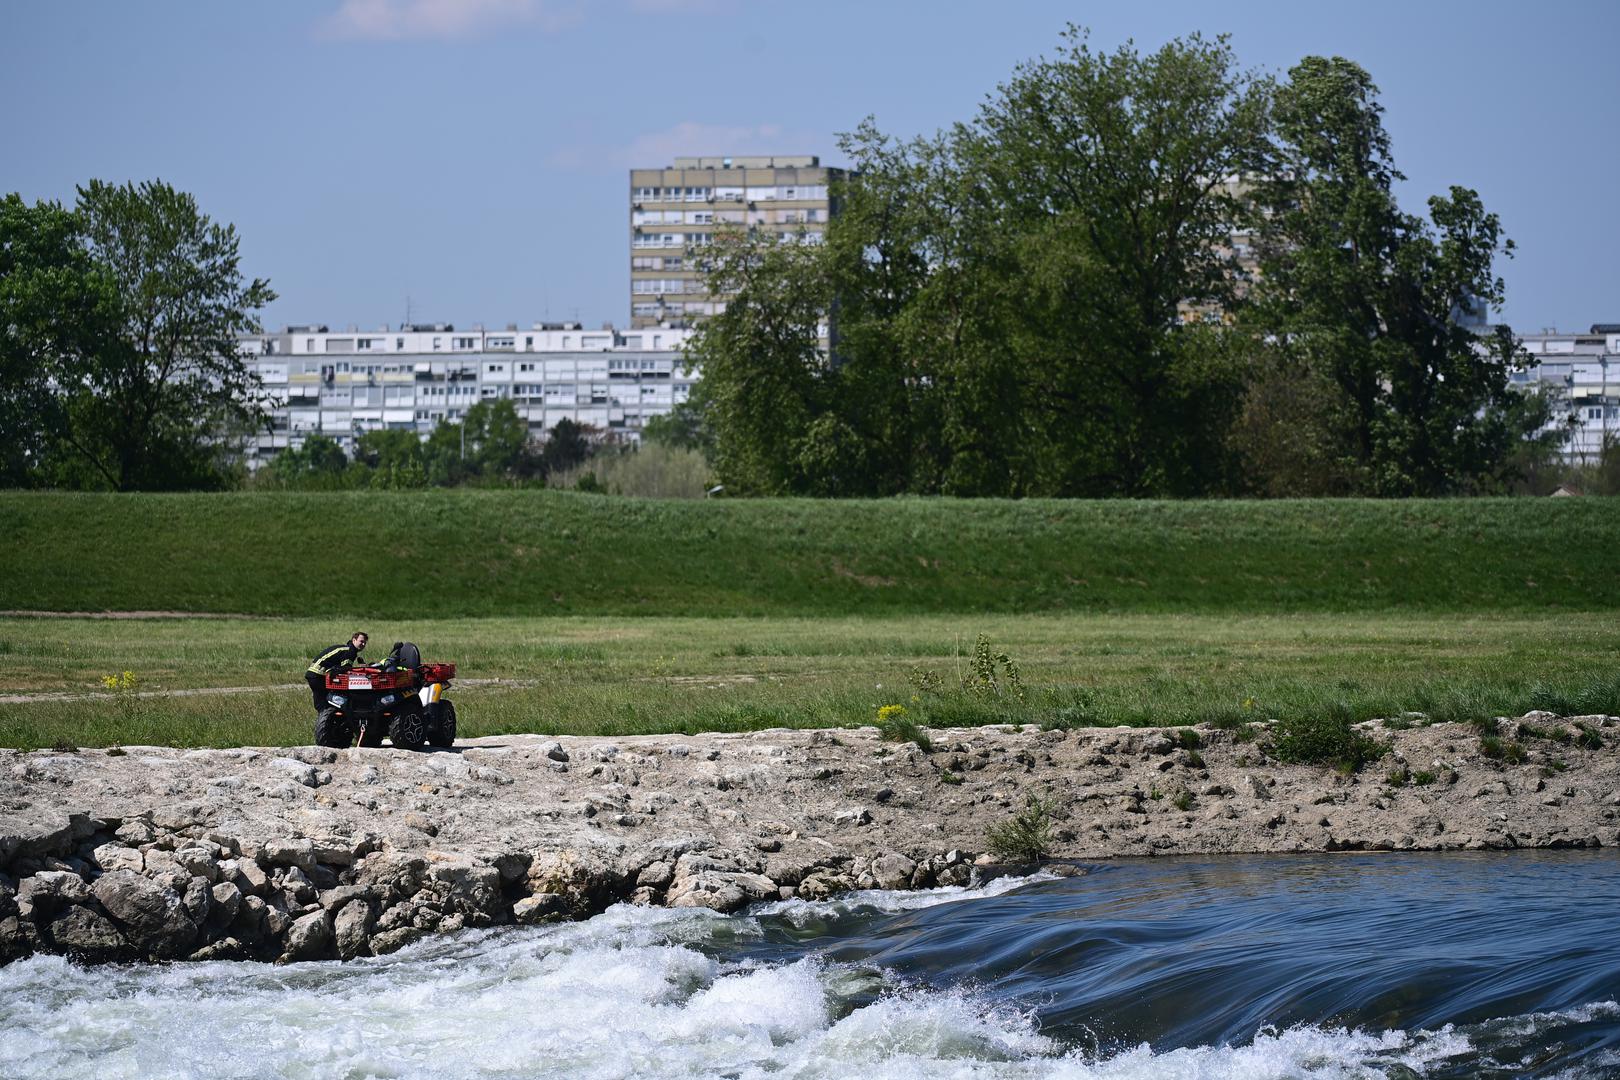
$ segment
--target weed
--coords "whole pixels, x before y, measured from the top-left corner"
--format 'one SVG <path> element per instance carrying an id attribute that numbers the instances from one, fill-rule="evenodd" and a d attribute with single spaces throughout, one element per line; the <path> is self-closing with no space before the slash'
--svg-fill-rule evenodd
<path id="1" fill-rule="evenodd" d="M 1185 760 L 1186 767 L 1196 769 L 1203 769 L 1207 765 L 1198 750 L 1188 750 Z"/>
<path id="2" fill-rule="evenodd" d="M 1194 751 L 1200 748 L 1202 744 L 1201 737 L 1196 730 L 1189 728 L 1184 728 L 1177 731 L 1176 737 L 1180 747 L 1190 751 Z"/>
<path id="3" fill-rule="evenodd" d="M 933 748 L 928 736 L 908 714 L 904 705 L 893 704 L 880 707 L 877 711 L 877 725 L 881 738 L 887 741 L 902 742 L 912 742 L 926 752 L 931 752 Z"/>
<path id="4" fill-rule="evenodd" d="M 994 653 L 988 636 L 980 633 L 977 638 L 973 655 L 969 662 L 969 674 L 962 679 L 962 689 L 971 694 L 981 696 L 997 696 L 1008 695 L 1023 704 L 1027 700 L 1016 662 L 1004 651 Z M 998 667 L 1005 679 L 1005 689 L 998 675 Z"/>
<path id="5" fill-rule="evenodd" d="M 119 746 L 113 746 L 106 749 L 106 756 L 113 757 L 117 757 L 126 756 L 127 752 Z"/>
<path id="6" fill-rule="evenodd" d="M 79 747 L 66 739 L 62 739 L 55 742 L 50 748 L 54 752 L 60 753 L 75 754 L 79 753 Z"/>
<path id="7" fill-rule="evenodd" d="M 1026 796 L 1025 805 L 1005 823 L 991 827 L 987 832 L 987 849 L 1000 860 L 1016 863 L 1038 863 L 1044 859 L 1052 842 L 1052 819 L 1056 806 L 1049 794 L 1032 792 Z"/>
<path id="8" fill-rule="evenodd" d="M 1388 772 L 1385 779 L 1386 784 L 1392 787 L 1400 787 L 1405 785 L 1412 779 L 1412 775 L 1406 766 L 1402 765 Z"/>
<path id="9" fill-rule="evenodd" d="M 939 776 L 939 780 L 942 784 L 955 786 L 963 783 L 963 777 L 948 770 L 942 770 Z"/>
<path id="10" fill-rule="evenodd" d="M 1528 722 L 1522 722 L 1517 725 L 1516 736 L 1519 740 L 1538 739 L 1564 744 L 1569 743 L 1573 737 L 1566 728 L 1542 728 Z"/>
<path id="11" fill-rule="evenodd" d="M 1412 774 L 1411 781 L 1414 786 L 1427 786 L 1431 785 L 1436 781 L 1437 777 L 1434 772 L 1427 770 L 1418 770 Z"/>
<path id="12" fill-rule="evenodd" d="M 1597 728 L 1587 722 L 1581 721 L 1576 724 L 1579 733 L 1576 739 L 1577 744 L 1583 748 L 1591 750 L 1601 750 L 1605 744 L 1604 738 Z"/>
<path id="13" fill-rule="evenodd" d="M 1181 790 L 1171 800 L 1173 805 L 1180 811 L 1184 812 L 1190 810 L 1193 804 L 1193 797 L 1190 791 Z"/>
<path id="14" fill-rule="evenodd" d="M 1520 764 L 1526 759 L 1526 750 L 1521 743 L 1514 741 L 1505 741 L 1498 736 L 1488 735 L 1481 738 L 1480 742 L 1481 754 L 1488 759 L 1499 760 L 1509 764 Z"/>
<path id="15" fill-rule="evenodd" d="M 1163 799 L 1164 795 L 1155 785 L 1150 789 L 1149 798 L 1154 801 L 1159 801 Z"/>

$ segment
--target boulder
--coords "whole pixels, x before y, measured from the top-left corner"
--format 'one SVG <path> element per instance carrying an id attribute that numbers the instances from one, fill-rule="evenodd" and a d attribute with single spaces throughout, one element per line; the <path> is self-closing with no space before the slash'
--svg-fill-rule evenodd
<path id="1" fill-rule="evenodd" d="M 513 906 L 513 919 L 520 924 L 533 924 L 563 918 L 567 912 L 567 898 L 557 893 L 538 893 L 521 899 Z"/>
<path id="2" fill-rule="evenodd" d="M 909 887 L 916 865 L 914 861 L 901 854 L 891 852 L 881 855 L 871 863 L 870 871 L 878 887 L 887 890 L 903 889 Z"/>
<path id="3" fill-rule="evenodd" d="M 285 945 L 279 962 L 286 962 L 329 959 L 337 953 L 331 914 L 323 910 L 317 910 L 294 920 L 287 930 Z"/>
<path id="4" fill-rule="evenodd" d="M 109 842 L 96 847 L 91 854 L 91 859 L 99 869 L 105 872 L 124 870 L 140 873 L 144 868 L 144 857 L 139 850 L 122 844 Z"/>
<path id="5" fill-rule="evenodd" d="M 107 919 L 88 907 L 77 904 L 66 908 L 51 921 L 46 929 L 46 935 L 56 950 L 86 962 L 105 962 L 126 958 L 130 953 L 130 948 L 115 926 Z"/>
<path id="6" fill-rule="evenodd" d="M 364 899 L 351 899 L 338 910 L 333 922 L 333 933 L 339 957 L 346 960 L 370 954 L 370 937 L 374 922 L 370 906 Z"/>
<path id="7" fill-rule="evenodd" d="M 197 924 L 185 908 L 179 895 L 129 871 L 119 871 L 101 876 L 90 889 L 95 898 L 122 930 L 129 943 L 141 954 L 156 959 L 167 959 L 186 955 L 198 932 Z"/>
<path id="8" fill-rule="evenodd" d="M 89 900 L 90 890 L 77 874 L 67 871 L 43 870 L 20 881 L 16 896 L 16 904 L 22 915 L 41 925 L 49 921 L 64 906 Z"/>

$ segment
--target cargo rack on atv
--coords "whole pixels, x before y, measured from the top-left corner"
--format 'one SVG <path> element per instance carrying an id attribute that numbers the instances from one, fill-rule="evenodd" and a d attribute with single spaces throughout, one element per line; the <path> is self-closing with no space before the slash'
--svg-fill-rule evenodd
<path id="1" fill-rule="evenodd" d="M 359 666 L 344 672 L 327 674 L 325 681 L 328 690 L 382 690 L 406 688 L 426 684 L 447 682 L 456 675 L 455 663 L 431 663 L 412 668 L 387 669 L 377 666 Z"/>

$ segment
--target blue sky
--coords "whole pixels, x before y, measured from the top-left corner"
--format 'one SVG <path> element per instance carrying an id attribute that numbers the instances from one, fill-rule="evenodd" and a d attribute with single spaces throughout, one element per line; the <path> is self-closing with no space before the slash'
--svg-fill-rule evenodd
<path id="1" fill-rule="evenodd" d="M 1507 319 L 1523 330 L 1620 319 L 1620 2 L 1561 2 L 1154 3 L 771 0 L 277 0 L 273 3 L 8 0 L 0 17 L 0 190 L 69 201 L 79 181 L 161 178 L 195 193 L 211 216 L 238 225 L 247 272 L 269 278 L 281 297 L 266 313 L 267 325 L 313 321 L 368 327 L 414 319 L 488 325 L 577 317 L 589 323 L 628 321 L 628 167 L 664 165 L 676 153 L 810 152 L 837 163 L 833 137 L 873 113 L 882 129 L 909 137 L 968 117 L 1017 63 L 1053 49 L 1065 22 L 1084 24 L 1104 49 L 1133 38 L 1144 49 L 1189 32 L 1229 33 L 1245 65 L 1279 73 L 1307 53 L 1342 54 L 1366 66 L 1380 85 L 1409 207 L 1454 182 L 1477 188 L 1520 249 L 1502 268 L 1508 283 Z"/>

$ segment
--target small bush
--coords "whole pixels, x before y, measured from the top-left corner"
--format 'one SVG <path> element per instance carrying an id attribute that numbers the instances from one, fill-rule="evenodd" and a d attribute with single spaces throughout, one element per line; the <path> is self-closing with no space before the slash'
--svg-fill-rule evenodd
<path id="1" fill-rule="evenodd" d="M 1177 731 L 1176 738 L 1181 748 L 1192 751 L 1200 748 L 1202 744 L 1201 737 L 1196 730 L 1189 728 L 1184 728 Z"/>
<path id="2" fill-rule="evenodd" d="M 1412 777 L 1408 769 L 1403 765 L 1388 772 L 1385 779 L 1386 784 L 1392 787 L 1404 787 Z"/>
<path id="3" fill-rule="evenodd" d="M 1206 764 L 1200 753 L 1195 749 L 1187 752 L 1185 763 L 1189 768 L 1200 769 L 1205 768 Z"/>
<path id="4" fill-rule="evenodd" d="M 1578 734 L 1576 738 L 1577 744 L 1583 748 L 1591 750 L 1601 749 L 1605 744 L 1604 738 L 1597 728 L 1586 722 L 1577 722 Z"/>
<path id="5" fill-rule="evenodd" d="M 973 655 L 969 661 L 969 674 L 962 679 L 962 689 L 970 694 L 986 696 L 1009 696 L 1021 703 L 1025 702 L 1026 697 L 1016 662 L 1005 652 L 993 652 L 988 635 L 980 634 L 977 638 Z M 1003 675 L 998 678 L 998 667 Z"/>
<path id="6" fill-rule="evenodd" d="M 1052 843 L 1051 826 L 1055 804 L 1049 795 L 1031 792 L 1026 798 L 1025 806 L 1006 823 L 991 827 L 987 833 L 987 849 L 1000 860 L 1015 863 L 1038 863 L 1044 859 Z"/>
<path id="7" fill-rule="evenodd" d="M 1347 707 L 1339 704 L 1324 714 L 1298 715 L 1281 719 L 1276 726 L 1272 751 L 1280 762 L 1331 766 L 1351 774 L 1383 756 L 1389 749 L 1387 745 L 1355 730 L 1352 725 L 1352 715 Z"/>
<path id="8" fill-rule="evenodd" d="M 1179 810 L 1184 812 L 1190 810 L 1193 804 L 1193 797 L 1190 791 L 1182 790 L 1175 795 L 1172 800 L 1172 804 Z"/>
<path id="9" fill-rule="evenodd" d="M 949 785 L 960 785 L 963 781 L 963 777 L 948 770 L 942 770 L 939 776 L 939 780 L 942 784 Z"/>
<path id="10" fill-rule="evenodd" d="M 1433 784 L 1437 778 L 1435 773 L 1427 770 L 1420 770 L 1412 774 L 1411 781 L 1415 786 L 1428 786 Z"/>
<path id="11" fill-rule="evenodd" d="M 1489 759 L 1502 761 L 1508 764 L 1520 764 L 1525 760 L 1526 752 L 1522 744 L 1515 741 L 1505 741 L 1498 736 L 1491 735 L 1482 737 L 1480 742 L 1482 755 Z"/>

